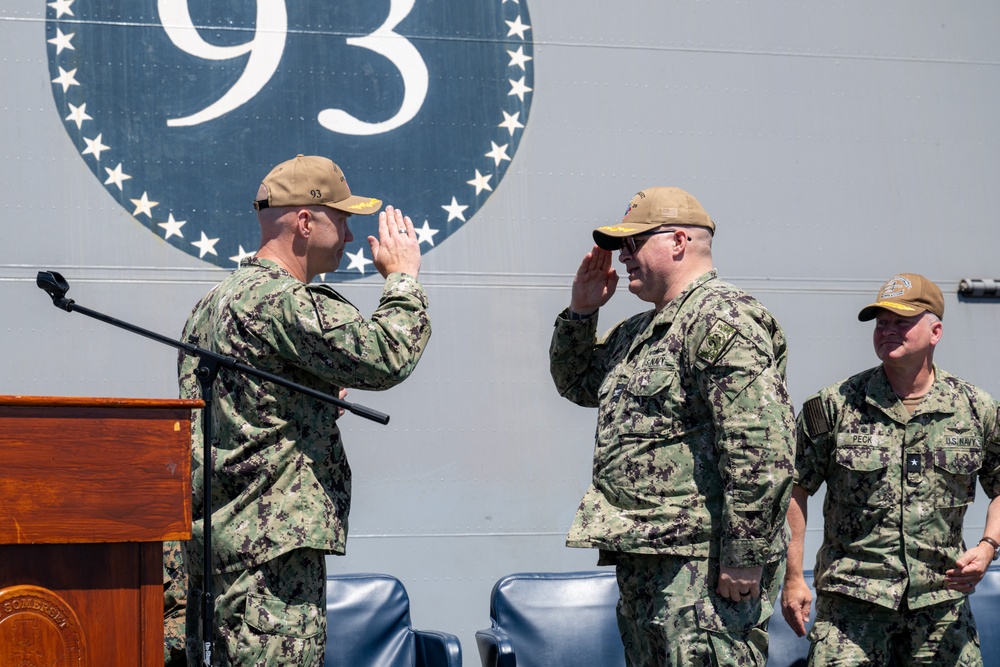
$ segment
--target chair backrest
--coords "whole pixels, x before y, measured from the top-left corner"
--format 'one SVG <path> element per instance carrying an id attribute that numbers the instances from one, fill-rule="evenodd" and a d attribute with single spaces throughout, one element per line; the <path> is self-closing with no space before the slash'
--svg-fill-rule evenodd
<path id="1" fill-rule="evenodd" d="M 510 637 L 518 667 L 578 667 L 582 665 L 599 665 L 603 667 L 624 666 L 624 651 L 618 629 L 615 609 L 619 595 L 616 577 L 613 572 L 599 571 L 561 573 L 526 573 L 509 575 L 497 582 L 491 595 L 491 616 L 493 627 L 502 630 Z"/>
<path id="2" fill-rule="evenodd" d="M 327 645 L 324 667 L 412 667 L 415 663 L 415 642 L 409 614 L 409 599 L 401 582 L 390 575 L 378 574 L 344 574 L 328 576 L 326 581 L 327 631 Z"/>

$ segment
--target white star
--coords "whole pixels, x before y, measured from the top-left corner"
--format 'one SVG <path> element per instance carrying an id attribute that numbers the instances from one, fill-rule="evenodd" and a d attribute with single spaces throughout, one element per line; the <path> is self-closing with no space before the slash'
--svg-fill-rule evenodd
<path id="1" fill-rule="evenodd" d="M 209 239 L 202 230 L 200 240 L 196 242 L 192 242 L 191 245 L 199 248 L 200 252 L 199 258 L 203 258 L 208 252 L 214 255 L 218 255 L 213 246 L 218 242 L 219 238 Z"/>
<path id="2" fill-rule="evenodd" d="M 492 176 L 491 174 L 483 175 L 482 176 L 477 168 L 475 171 L 475 176 L 473 180 L 467 181 L 468 184 L 473 185 L 476 189 L 476 195 L 479 195 L 484 190 L 492 191 L 492 187 L 489 185 L 489 181 Z"/>
<path id="3" fill-rule="evenodd" d="M 71 41 L 75 34 L 75 33 L 64 34 L 57 26 L 57 34 L 55 38 L 48 40 L 48 43 L 55 45 L 57 51 L 57 55 L 61 53 L 63 49 L 75 50 L 75 47 L 72 45 Z"/>
<path id="4" fill-rule="evenodd" d="M 235 256 L 229 258 L 230 260 L 235 262 L 238 266 L 242 261 L 243 259 L 255 256 L 255 252 L 250 252 L 243 249 L 242 245 L 239 245 L 239 253 Z M 325 282 L 325 274 L 322 278 Z"/>
<path id="5" fill-rule="evenodd" d="M 56 12 L 56 17 L 57 19 L 66 14 L 73 16 L 75 16 L 71 8 L 74 0 L 56 0 L 53 2 L 48 3 L 48 6 L 53 8 Z"/>
<path id="6" fill-rule="evenodd" d="M 508 96 L 517 95 L 519 99 L 523 102 L 524 94 L 533 90 L 533 89 L 525 85 L 525 77 L 522 77 L 519 81 L 509 80 L 511 86 L 511 90 L 508 94 Z"/>
<path id="7" fill-rule="evenodd" d="M 165 234 L 164 239 L 168 239 L 175 235 L 183 239 L 183 234 L 180 229 L 186 224 L 186 221 L 176 221 L 171 212 L 168 217 L 168 221 L 164 223 L 160 223 L 157 225 L 165 229 Z M 239 248 L 242 254 L 242 247 Z"/>
<path id="8" fill-rule="evenodd" d="M 453 219 L 457 218 L 464 222 L 465 221 L 464 210 L 469 207 L 466 205 L 459 205 L 455 197 L 453 197 L 450 205 L 442 206 L 442 208 L 448 212 L 449 216 L 447 220 L 449 222 Z"/>
<path id="9" fill-rule="evenodd" d="M 86 103 L 84 103 L 78 107 L 69 102 L 68 105 L 72 112 L 64 119 L 67 121 L 72 121 L 76 123 L 78 129 L 82 129 L 82 123 L 87 120 L 92 120 L 93 118 L 86 113 Z"/>
<path id="10" fill-rule="evenodd" d="M 123 181 L 133 178 L 129 175 L 122 172 L 122 163 L 119 163 L 114 169 L 106 168 L 105 169 L 109 177 L 103 183 L 107 185 L 114 184 L 118 187 L 120 191 L 123 190 Z"/>
<path id="11" fill-rule="evenodd" d="M 523 52 L 523 46 L 520 46 L 517 51 L 507 51 L 510 57 L 509 66 L 517 66 L 524 70 L 526 70 L 525 63 L 533 59 L 531 56 L 526 56 Z"/>
<path id="12" fill-rule="evenodd" d="M 518 14 L 514 21 L 505 21 L 510 29 L 507 36 L 511 36 L 517 34 L 520 39 L 524 40 L 525 37 L 524 32 L 530 29 L 531 25 L 526 25 L 521 22 L 521 18 Z"/>
<path id="13" fill-rule="evenodd" d="M 361 273 L 365 273 L 365 266 L 368 264 L 373 264 L 373 262 L 364 257 L 364 249 L 362 247 L 357 254 L 353 254 L 349 252 L 344 252 L 351 260 L 346 270 L 356 269 Z"/>
<path id="14" fill-rule="evenodd" d="M 415 228 L 415 232 L 417 233 L 418 240 L 418 244 L 424 243 L 425 241 L 432 246 L 434 246 L 433 236 L 440 230 L 431 229 L 427 220 L 425 220 L 422 228 Z"/>
<path id="15" fill-rule="evenodd" d="M 72 69 L 71 71 L 67 72 L 61 67 L 58 67 L 60 74 L 59 76 L 52 80 L 52 83 L 57 83 L 61 85 L 64 93 L 72 86 L 80 86 L 79 82 L 75 78 L 75 73 L 77 72 L 77 68 Z"/>
<path id="16" fill-rule="evenodd" d="M 506 150 L 509 144 L 504 144 L 503 146 L 499 146 L 494 142 L 491 141 L 492 149 L 491 151 L 485 154 L 485 156 L 494 159 L 496 167 L 504 160 L 510 161 L 512 159 L 506 154 Z"/>
<path id="17" fill-rule="evenodd" d="M 515 130 L 518 129 L 524 128 L 524 125 L 519 122 L 519 112 L 515 112 L 513 115 L 509 114 L 505 111 L 502 111 L 504 117 L 504 121 L 497 125 L 501 127 L 508 129 L 510 136 L 513 136 Z"/>
<path id="18" fill-rule="evenodd" d="M 100 133 L 93 139 L 83 138 L 88 147 L 82 151 L 82 155 L 93 154 L 96 160 L 100 161 L 100 153 L 110 149 L 110 147 L 102 143 L 102 133 Z"/>
<path id="19" fill-rule="evenodd" d="M 160 202 L 150 201 L 145 190 L 140 199 L 131 199 L 132 203 L 136 206 L 136 208 L 132 215 L 135 216 L 142 213 L 152 218 L 152 208 L 158 205 Z"/>

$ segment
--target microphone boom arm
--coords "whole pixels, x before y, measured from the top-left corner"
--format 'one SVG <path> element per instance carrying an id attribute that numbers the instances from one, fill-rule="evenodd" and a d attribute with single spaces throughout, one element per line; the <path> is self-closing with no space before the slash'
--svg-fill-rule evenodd
<path id="1" fill-rule="evenodd" d="M 52 271 L 43 271 L 38 273 L 36 281 L 38 286 L 49 294 L 55 306 L 69 312 L 78 312 L 103 322 L 176 348 L 189 355 L 213 361 L 220 367 L 262 379 L 301 393 L 321 401 L 327 402 L 357 415 L 384 425 L 389 422 L 389 415 L 324 393 L 241 363 L 230 357 L 216 353 L 182 341 L 176 340 L 160 334 L 131 324 L 79 305 L 65 296 L 70 286 L 59 273 Z"/>

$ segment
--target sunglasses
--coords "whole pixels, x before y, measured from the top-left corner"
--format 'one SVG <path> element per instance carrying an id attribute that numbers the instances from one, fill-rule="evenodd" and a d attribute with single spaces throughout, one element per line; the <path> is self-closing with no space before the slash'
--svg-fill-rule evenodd
<path id="1" fill-rule="evenodd" d="M 660 234 L 672 234 L 681 230 L 673 229 L 667 229 L 663 230 L 658 230 L 640 235 L 623 237 L 623 247 L 628 250 L 629 254 L 635 254 L 638 248 L 652 236 Z M 690 236 L 686 240 L 691 241 Z"/>

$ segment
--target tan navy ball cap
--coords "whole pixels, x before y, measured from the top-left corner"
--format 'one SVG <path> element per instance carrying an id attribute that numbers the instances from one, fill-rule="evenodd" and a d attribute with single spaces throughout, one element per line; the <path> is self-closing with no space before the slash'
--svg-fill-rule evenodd
<path id="1" fill-rule="evenodd" d="M 715 225 L 701 205 L 692 195 L 677 187 L 657 186 L 639 191 L 631 200 L 621 222 L 615 225 L 607 225 L 596 228 L 593 232 L 594 241 L 600 247 L 607 250 L 619 250 L 622 246 L 623 238 L 645 233 L 665 225 L 692 226 L 707 228 L 714 236 Z"/>
<path id="2" fill-rule="evenodd" d="M 278 165 L 269 172 L 262 182 L 268 193 L 267 200 L 254 200 L 254 207 L 257 211 L 267 208 L 294 206 L 325 206 L 349 213 L 365 215 L 379 211 L 382 202 L 378 199 L 352 195 L 344 175 L 340 168 L 327 157 L 299 155 Z"/>
<path id="3" fill-rule="evenodd" d="M 919 274 L 898 274 L 883 284 L 878 293 L 876 301 L 863 308 L 858 315 L 859 321 L 868 321 L 877 317 L 878 309 L 885 309 L 905 317 L 915 316 L 928 311 L 943 319 L 944 302 L 941 290 L 936 284 Z"/>

